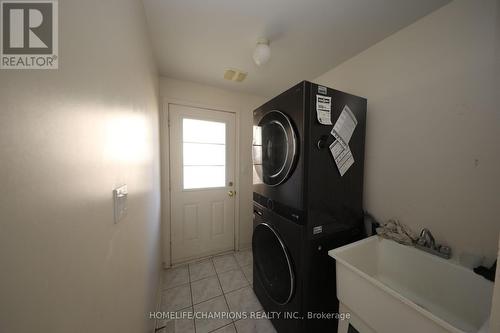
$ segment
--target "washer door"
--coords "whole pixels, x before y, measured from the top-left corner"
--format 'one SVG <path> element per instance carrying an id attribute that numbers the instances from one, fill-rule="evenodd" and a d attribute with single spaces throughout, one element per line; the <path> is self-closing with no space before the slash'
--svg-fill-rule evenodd
<path id="1" fill-rule="evenodd" d="M 291 261 L 286 248 L 283 242 L 275 230 L 268 223 L 260 223 L 255 227 L 252 240 L 254 261 L 256 273 L 265 290 L 270 298 L 279 305 L 287 304 L 290 300 L 294 292 L 294 275 Z"/>
<path id="2" fill-rule="evenodd" d="M 295 161 L 298 155 L 297 137 L 289 118 L 280 111 L 273 110 L 266 114 L 260 121 L 258 126 L 254 126 L 253 155 L 254 168 L 261 181 L 266 184 L 272 186 L 276 186 L 284 182 L 290 175 L 295 165 Z"/>

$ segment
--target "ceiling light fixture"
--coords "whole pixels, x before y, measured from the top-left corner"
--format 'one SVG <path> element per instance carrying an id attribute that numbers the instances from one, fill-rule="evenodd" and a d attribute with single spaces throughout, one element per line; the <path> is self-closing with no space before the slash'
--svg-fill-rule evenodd
<path id="1" fill-rule="evenodd" d="M 253 59 L 255 63 L 259 66 L 263 65 L 268 62 L 271 56 L 270 43 L 268 39 L 262 38 L 260 39 L 259 39 L 253 53 Z"/>

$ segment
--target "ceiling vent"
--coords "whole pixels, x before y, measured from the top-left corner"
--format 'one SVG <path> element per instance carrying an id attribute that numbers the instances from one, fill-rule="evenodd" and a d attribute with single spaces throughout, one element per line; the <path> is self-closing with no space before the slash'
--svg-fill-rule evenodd
<path id="1" fill-rule="evenodd" d="M 247 76 L 248 73 L 237 69 L 227 69 L 224 74 L 224 78 L 227 80 L 238 82 L 242 82 Z"/>

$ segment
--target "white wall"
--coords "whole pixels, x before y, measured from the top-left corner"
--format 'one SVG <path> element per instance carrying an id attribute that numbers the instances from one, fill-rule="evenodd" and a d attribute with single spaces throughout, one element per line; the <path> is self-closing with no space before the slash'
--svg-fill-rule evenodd
<path id="1" fill-rule="evenodd" d="M 160 264 L 160 216 L 158 121 L 158 75 L 150 53 L 142 3 L 138 0 L 59 0 L 59 70 L 0 70 L 0 270 L 0 332 L 86 332 L 151 332 L 154 324 L 146 315 L 155 308 Z M 117 225 L 113 224 L 112 189 L 124 182 L 129 188 L 128 216 Z"/>
<path id="2" fill-rule="evenodd" d="M 167 101 L 185 103 L 216 109 L 233 111 L 239 114 L 239 126 L 240 152 L 239 161 L 240 165 L 239 176 L 240 180 L 238 197 L 239 203 L 239 227 L 240 249 L 251 247 L 252 223 L 252 158 L 251 153 L 253 110 L 265 102 L 266 98 L 258 96 L 234 92 L 201 84 L 160 77 L 160 94 L 163 104 Z M 168 244 L 170 227 L 169 210 L 163 209 L 163 235 L 165 242 L 163 256 L 165 264 L 169 266 L 170 250 Z M 168 163 L 164 163 L 162 176 L 164 182 L 168 183 Z M 167 150 L 168 144 L 167 138 L 163 135 L 162 143 L 163 151 Z M 162 197 L 166 204 L 169 200 L 167 193 Z"/>
<path id="3" fill-rule="evenodd" d="M 500 2 L 496 0 L 455 0 L 317 78 L 316 82 L 368 98 L 368 108 L 364 206 L 379 219 L 397 218 L 418 230 L 423 227 L 429 227 L 439 241 L 451 244 L 456 253 L 466 251 L 486 256 L 490 262 L 495 258 L 500 219 L 498 211 L 500 204 L 500 154 L 499 135 L 500 131 L 499 90 L 500 28 Z"/>

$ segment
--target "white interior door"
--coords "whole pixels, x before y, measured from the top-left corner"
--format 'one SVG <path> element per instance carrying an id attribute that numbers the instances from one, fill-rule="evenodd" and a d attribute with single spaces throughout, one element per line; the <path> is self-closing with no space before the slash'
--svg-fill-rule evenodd
<path id="1" fill-rule="evenodd" d="M 169 104 L 170 132 L 170 171 L 171 193 L 171 249 L 172 263 L 177 263 L 183 261 L 234 249 L 235 211 L 235 187 L 234 183 L 235 167 L 235 149 L 236 145 L 235 128 L 235 115 L 229 112 L 217 111 L 179 105 Z"/>

